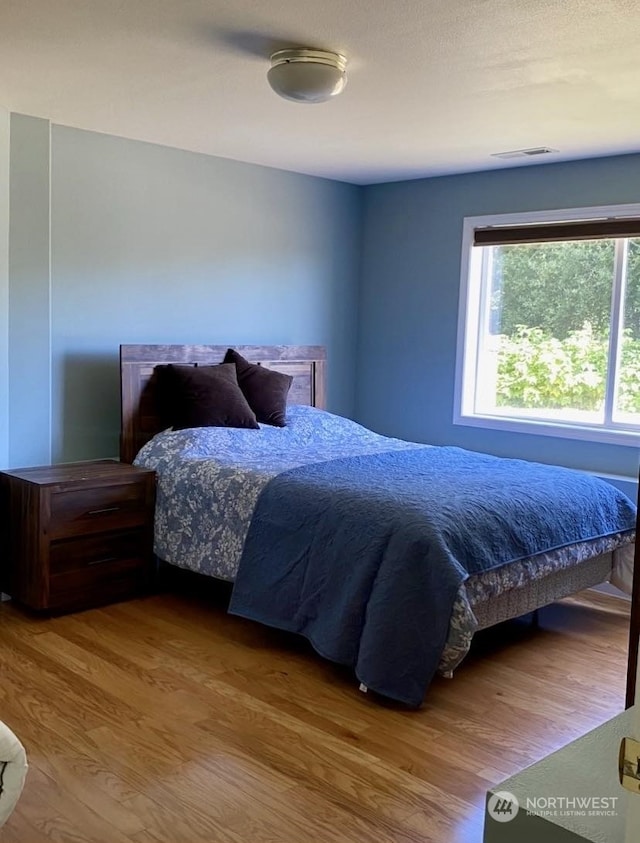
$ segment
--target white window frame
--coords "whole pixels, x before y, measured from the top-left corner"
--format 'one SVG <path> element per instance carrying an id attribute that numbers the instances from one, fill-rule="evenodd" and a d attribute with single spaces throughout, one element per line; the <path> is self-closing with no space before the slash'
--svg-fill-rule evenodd
<path id="1" fill-rule="evenodd" d="M 510 226 L 567 221 L 635 217 L 640 216 L 640 204 L 613 205 L 467 217 L 463 221 L 460 292 L 458 316 L 453 424 L 514 432 L 640 447 L 640 430 L 634 431 L 615 424 L 609 419 L 605 420 L 606 427 L 576 423 L 481 414 L 473 411 L 475 384 L 465 377 L 467 372 L 477 370 L 478 336 L 482 321 L 486 318 L 486 304 L 483 300 L 482 285 L 474 282 L 474 273 L 478 273 L 483 252 L 473 246 L 475 229 L 491 226 Z M 613 303 L 612 332 L 610 343 L 617 342 L 621 296 L 619 291 Z M 607 382 L 607 390 L 613 389 L 613 383 Z"/>

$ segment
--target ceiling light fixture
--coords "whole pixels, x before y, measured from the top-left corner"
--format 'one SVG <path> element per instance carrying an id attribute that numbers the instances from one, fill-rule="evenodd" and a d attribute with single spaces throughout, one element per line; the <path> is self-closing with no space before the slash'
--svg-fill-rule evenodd
<path id="1" fill-rule="evenodd" d="M 544 155 L 558 152 L 559 150 L 546 147 L 537 147 L 535 148 L 531 148 L 495 153 L 491 153 L 490 156 L 505 159 L 528 157 L 534 157 L 538 155 Z"/>
<path id="2" fill-rule="evenodd" d="M 314 103 L 323 102 L 341 93 L 347 83 L 346 68 L 347 60 L 343 55 L 330 51 L 301 48 L 278 50 L 271 55 L 271 67 L 267 75 L 270 86 L 277 94 L 286 99 L 303 103 Z"/>

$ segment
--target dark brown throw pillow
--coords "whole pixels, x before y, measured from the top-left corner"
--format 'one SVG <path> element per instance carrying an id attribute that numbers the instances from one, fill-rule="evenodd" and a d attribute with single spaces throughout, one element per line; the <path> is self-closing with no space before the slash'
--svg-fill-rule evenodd
<path id="1" fill-rule="evenodd" d="M 236 366 L 227 364 L 198 367 L 169 364 L 159 372 L 158 385 L 160 389 L 158 405 L 166 422 L 176 430 L 199 427 L 219 427 L 258 428 L 256 418 L 238 384 Z"/>
<path id="2" fill-rule="evenodd" d="M 159 364 L 154 367 L 152 378 L 154 390 L 153 393 L 156 413 L 159 418 L 162 429 L 168 428 L 173 426 L 173 421 L 177 399 L 175 392 L 176 385 L 174 377 L 170 368 L 169 364 Z"/>
<path id="3" fill-rule="evenodd" d="M 224 359 L 224 363 L 235 363 L 238 381 L 240 388 L 256 416 L 258 421 L 270 425 L 282 427 L 286 426 L 286 415 L 287 397 L 293 380 L 292 376 L 251 363 L 233 349 L 228 349 Z"/>

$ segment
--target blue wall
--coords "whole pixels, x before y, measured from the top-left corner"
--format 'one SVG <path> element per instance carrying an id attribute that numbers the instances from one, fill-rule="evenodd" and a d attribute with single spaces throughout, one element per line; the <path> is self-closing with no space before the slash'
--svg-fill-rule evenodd
<path id="1" fill-rule="evenodd" d="M 8 314 L 9 306 L 9 187 L 10 175 L 9 171 L 10 161 L 10 126 L 9 113 L 6 109 L 0 108 L 0 466 L 7 464 L 9 447 L 9 344 L 8 340 L 9 324 Z"/>
<path id="2" fill-rule="evenodd" d="M 10 384 L 0 404 L 0 466 L 116 455 L 119 425 L 118 350 L 119 343 L 316 343 L 328 346 L 330 407 L 383 432 L 421 441 L 455 444 L 495 453 L 558 463 L 616 475 L 634 476 L 638 461 L 637 449 L 454 426 L 452 420 L 462 221 L 464 216 L 564 207 L 635 202 L 640 199 L 640 156 L 629 156 L 380 185 L 363 188 L 59 126 L 40 119 L 11 114 L 12 150 L 7 154 L 7 114 L 0 115 L 0 187 L 11 171 L 11 227 L 0 206 L 0 304 L 9 302 L 8 315 L 0 313 L 0 384 Z"/>
<path id="3" fill-rule="evenodd" d="M 344 184 L 49 124 L 45 121 L 12 114 L 12 131 L 17 139 L 11 157 L 16 225 L 11 224 L 14 271 L 10 276 L 11 293 L 9 465 L 64 461 L 117 455 L 119 426 L 119 343 L 326 344 L 329 358 L 329 407 L 350 416 L 354 410 L 355 351 L 361 223 L 361 189 Z"/>
<path id="4" fill-rule="evenodd" d="M 46 464 L 51 461 L 50 420 L 51 396 L 51 318 L 49 207 L 50 175 L 50 126 L 47 120 L 12 114 L 10 125 L 10 215 L 9 284 L 9 425 L 9 465 Z"/>
<path id="5" fill-rule="evenodd" d="M 371 186 L 365 189 L 363 241 L 360 288 L 357 397 L 356 401 L 357 419 L 382 433 L 438 444 L 451 444 L 497 454 L 549 462 L 615 475 L 635 476 L 638 469 L 638 448 L 587 443 L 551 437 L 510 433 L 453 425 L 453 407 L 462 229 L 464 216 L 636 202 L 640 201 L 640 154 Z"/>

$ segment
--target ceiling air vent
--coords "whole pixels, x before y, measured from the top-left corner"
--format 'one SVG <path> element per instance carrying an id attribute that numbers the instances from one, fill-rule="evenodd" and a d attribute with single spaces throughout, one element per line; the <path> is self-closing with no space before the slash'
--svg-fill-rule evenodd
<path id="1" fill-rule="evenodd" d="M 491 154 L 491 157 L 496 157 L 502 159 L 507 159 L 531 157 L 558 152 L 558 150 L 546 147 L 535 147 L 537 148 L 532 148 L 496 153 Z"/>

